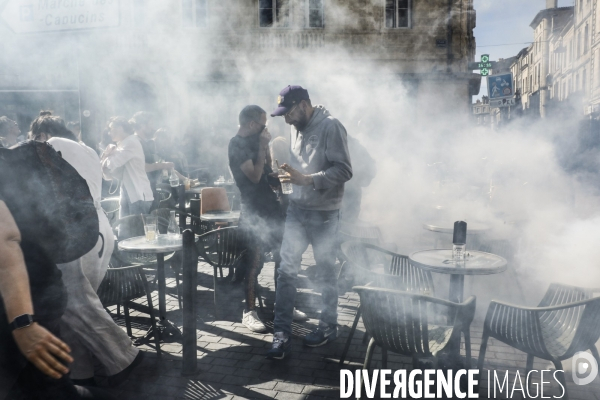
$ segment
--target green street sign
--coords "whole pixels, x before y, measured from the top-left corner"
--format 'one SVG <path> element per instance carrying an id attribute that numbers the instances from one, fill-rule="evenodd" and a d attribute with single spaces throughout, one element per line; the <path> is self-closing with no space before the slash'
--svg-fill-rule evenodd
<path id="1" fill-rule="evenodd" d="M 481 76 L 488 76 L 489 74 L 489 69 L 485 68 L 482 68 L 480 71 Z"/>
<path id="2" fill-rule="evenodd" d="M 481 62 L 484 63 L 488 63 L 489 61 L 489 55 L 487 54 L 483 54 L 481 57 Z"/>

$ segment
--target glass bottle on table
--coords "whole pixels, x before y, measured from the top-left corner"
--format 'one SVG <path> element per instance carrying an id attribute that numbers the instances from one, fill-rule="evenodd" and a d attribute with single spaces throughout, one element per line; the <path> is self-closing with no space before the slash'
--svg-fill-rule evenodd
<path id="1" fill-rule="evenodd" d="M 169 179 L 170 186 L 173 187 L 178 187 L 179 185 L 179 178 L 174 169 L 171 172 Z"/>
<path id="2" fill-rule="evenodd" d="M 467 232 L 467 223 L 463 221 L 457 221 L 454 223 L 453 240 L 453 248 L 452 253 L 453 261 L 458 264 L 465 261 L 466 240 Z"/>
<path id="3" fill-rule="evenodd" d="M 170 212 L 169 225 L 168 223 L 167 234 L 169 239 L 178 239 L 180 234 L 180 232 L 175 213 L 175 211 L 171 210 Z"/>

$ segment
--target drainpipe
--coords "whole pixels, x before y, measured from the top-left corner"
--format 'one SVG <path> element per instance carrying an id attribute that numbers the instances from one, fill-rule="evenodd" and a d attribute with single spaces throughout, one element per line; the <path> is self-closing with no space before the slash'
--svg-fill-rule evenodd
<path id="1" fill-rule="evenodd" d="M 454 56 L 453 57 L 452 46 L 453 29 L 452 22 L 452 12 L 453 0 L 448 0 L 447 19 L 447 72 L 450 73 L 451 71 L 451 66 Z"/>

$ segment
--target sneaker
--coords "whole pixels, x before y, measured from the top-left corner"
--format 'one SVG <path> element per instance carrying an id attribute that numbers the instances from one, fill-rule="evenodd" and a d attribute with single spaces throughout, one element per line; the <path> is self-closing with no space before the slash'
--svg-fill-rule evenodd
<path id="1" fill-rule="evenodd" d="M 300 322 L 307 321 L 309 318 L 304 312 L 300 311 L 294 307 L 293 310 L 293 321 Z M 276 303 L 274 303 L 274 308 L 276 305 Z"/>
<path id="2" fill-rule="evenodd" d="M 306 321 L 309 319 L 307 315 L 303 312 L 298 310 L 299 309 L 294 308 L 293 311 L 293 320 L 297 322 L 301 322 Z"/>
<path id="3" fill-rule="evenodd" d="M 319 327 L 310 333 L 305 336 L 304 341 L 304 346 L 314 347 L 318 347 L 326 344 L 336 339 L 337 337 L 337 325 L 320 322 Z"/>
<path id="4" fill-rule="evenodd" d="M 248 312 L 243 311 L 243 315 L 242 324 L 250 330 L 254 332 L 262 332 L 266 331 L 266 326 L 262 322 L 258 316 L 256 310 L 252 310 Z"/>
<path id="5" fill-rule="evenodd" d="M 275 332 L 273 336 L 273 341 L 271 349 L 267 352 L 266 357 L 268 359 L 275 359 L 279 360 L 284 359 L 286 355 L 288 355 L 291 349 L 291 341 L 289 337 L 282 332 Z"/>

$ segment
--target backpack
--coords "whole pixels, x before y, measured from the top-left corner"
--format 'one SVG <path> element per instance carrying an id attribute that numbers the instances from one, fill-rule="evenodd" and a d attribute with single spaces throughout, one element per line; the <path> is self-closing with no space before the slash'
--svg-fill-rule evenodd
<path id="1" fill-rule="evenodd" d="M 99 236 L 99 222 L 95 205 L 85 179 L 47 143 L 29 140 L 18 144 L 9 149 L 0 148 L 0 199 L 6 203 L 14 218 L 23 238 L 39 244 L 54 263 L 66 263 L 78 259 L 95 247 Z"/>

